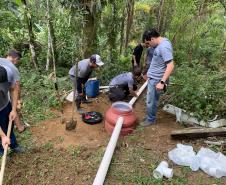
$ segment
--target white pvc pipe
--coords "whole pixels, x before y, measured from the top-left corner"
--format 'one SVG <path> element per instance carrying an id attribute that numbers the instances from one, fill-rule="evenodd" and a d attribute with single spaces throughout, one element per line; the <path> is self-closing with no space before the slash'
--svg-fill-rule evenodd
<path id="1" fill-rule="evenodd" d="M 108 86 L 100 86 L 99 89 L 108 89 L 110 87 Z"/>
<path id="2" fill-rule="evenodd" d="M 129 104 L 133 106 L 133 105 L 138 98 L 146 87 L 148 83 L 148 81 L 146 81 L 141 87 L 138 91 L 137 93 L 137 97 L 133 97 L 130 101 Z"/>
<path id="3" fill-rule="evenodd" d="M 122 126 L 124 119 L 123 117 L 119 117 L 116 123 L 116 125 L 113 132 L 107 147 L 103 158 L 99 168 L 97 174 L 93 183 L 93 185 L 102 185 L 104 182 L 111 160 L 112 157 L 117 143 L 118 137 L 119 137 Z"/>
<path id="4" fill-rule="evenodd" d="M 121 131 L 122 126 L 124 119 L 123 117 L 119 117 L 117 121 L 111 137 L 105 152 L 104 156 L 102 160 L 99 168 L 94 181 L 93 184 L 94 185 L 103 185 L 108 169 L 114 152 L 117 142 L 119 136 Z M 137 94 L 138 96 L 131 99 L 132 100 L 128 103 L 132 106 L 138 98 L 143 91 L 147 85 L 148 82 L 146 81 L 139 90 Z"/>

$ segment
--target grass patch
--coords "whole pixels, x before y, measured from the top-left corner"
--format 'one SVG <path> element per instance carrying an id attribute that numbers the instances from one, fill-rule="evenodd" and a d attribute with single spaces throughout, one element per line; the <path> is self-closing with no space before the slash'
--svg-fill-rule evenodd
<path id="1" fill-rule="evenodd" d="M 53 144 L 50 140 L 49 142 L 45 143 L 43 146 L 44 149 L 47 150 L 53 149 Z"/>
<path id="2" fill-rule="evenodd" d="M 53 109 L 58 109 L 59 107 L 59 102 L 56 96 L 56 92 L 54 86 L 54 81 L 49 75 L 42 72 L 39 72 L 31 70 L 28 71 L 24 69 L 20 71 L 21 73 L 21 88 L 22 108 L 22 112 L 24 121 L 28 122 L 32 125 L 38 122 L 48 119 L 56 117 L 56 115 L 50 110 Z M 67 78 L 61 78 L 63 79 L 58 79 L 58 83 L 60 94 L 62 94 L 70 89 L 71 89 L 71 84 L 69 79 Z"/>

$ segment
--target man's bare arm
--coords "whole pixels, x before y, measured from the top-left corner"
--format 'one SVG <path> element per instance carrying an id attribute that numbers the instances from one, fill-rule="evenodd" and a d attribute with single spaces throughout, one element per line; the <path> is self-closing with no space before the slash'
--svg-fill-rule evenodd
<path id="1" fill-rule="evenodd" d="M 135 97 L 137 97 L 137 96 L 136 92 L 132 89 L 129 89 L 131 95 Z"/>
<path id="2" fill-rule="evenodd" d="M 132 55 L 132 56 L 134 63 L 134 64 L 136 67 L 137 63 L 135 55 Z"/>
<path id="3" fill-rule="evenodd" d="M 0 136 L 2 141 L 2 145 L 5 150 L 6 145 L 9 145 L 10 144 L 10 140 L 5 134 L 2 130 L 0 126 Z"/>
<path id="4" fill-rule="evenodd" d="M 19 95 L 20 85 L 19 81 L 17 81 L 16 84 L 11 87 L 10 91 L 12 106 L 12 111 L 10 113 L 9 118 L 10 120 L 14 120 L 17 114 L 16 110 L 17 108 L 17 104 Z"/>

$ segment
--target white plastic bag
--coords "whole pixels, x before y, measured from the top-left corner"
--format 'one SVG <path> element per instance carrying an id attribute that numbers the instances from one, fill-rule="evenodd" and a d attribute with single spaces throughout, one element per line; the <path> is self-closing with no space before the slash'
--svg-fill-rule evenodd
<path id="1" fill-rule="evenodd" d="M 199 158 L 196 157 L 196 153 L 193 151 L 193 147 L 189 145 L 177 144 L 177 148 L 173 149 L 174 150 L 169 151 L 168 155 L 169 159 L 173 161 L 175 163 L 179 165 L 185 166 L 189 166 L 192 170 L 193 171 L 197 171 L 199 169 L 200 161 L 199 163 Z"/>
<path id="2" fill-rule="evenodd" d="M 200 169 L 201 169 L 206 173 L 211 176 L 213 176 L 217 178 L 221 178 L 222 176 L 226 176 L 226 158 L 221 152 L 217 153 L 207 148 L 201 148 L 197 154 L 198 159 L 199 157 L 200 163 Z"/>

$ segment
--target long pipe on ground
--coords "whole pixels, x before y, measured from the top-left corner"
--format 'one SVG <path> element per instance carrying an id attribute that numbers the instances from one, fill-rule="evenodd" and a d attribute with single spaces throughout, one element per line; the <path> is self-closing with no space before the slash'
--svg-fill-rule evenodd
<path id="1" fill-rule="evenodd" d="M 94 181 L 93 184 L 94 185 L 103 185 L 108 169 L 114 152 L 118 140 L 124 120 L 123 117 L 119 117 L 117 121 L 111 137 L 106 149 L 104 156 L 102 160 L 99 168 Z M 138 91 L 137 93 L 137 97 L 133 97 L 129 103 L 132 106 L 139 97 L 145 88 L 146 88 L 148 81 L 146 81 Z"/>
<path id="2" fill-rule="evenodd" d="M 102 185 L 104 182 L 109 166 L 115 149 L 119 135 L 120 135 L 120 133 L 124 119 L 123 117 L 119 117 L 117 121 L 116 125 L 114 129 L 111 137 L 107 147 L 103 158 L 101 163 L 94 181 L 93 185 Z"/>

